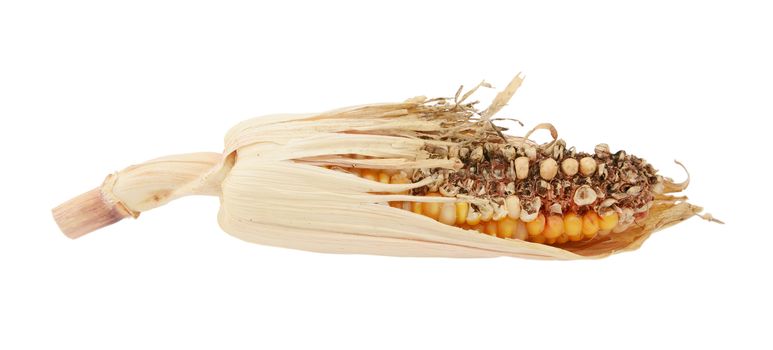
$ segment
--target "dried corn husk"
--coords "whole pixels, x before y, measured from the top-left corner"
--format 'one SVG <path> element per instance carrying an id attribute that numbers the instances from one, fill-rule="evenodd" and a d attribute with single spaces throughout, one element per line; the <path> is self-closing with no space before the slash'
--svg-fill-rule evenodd
<path id="1" fill-rule="evenodd" d="M 595 241 L 565 249 L 518 240 L 497 238 L 442 224 L 429 218 L 384 205 L 388 201 L 455 202 L 454 197 L 419 197 L 397 193 L 425 185 L 431 179 L 409 184 L 383 184 L 327 168 L 333 166 L 400 170 L 422 168 L 459 169 L 459 159 L 431 159 L 424 150 L 427 145 L 454 145 L 447 136 L 453 132 L 456 139 L 506 137 L 508 142 L 534 144 L 527 137 L 535 130 L 547 128 L 556 139 L 556 130 L 551 124 L 540 124 L 523 138 L 505 135 L 491 124 L 491 117 L 503 107 L 521 83 L 522 78 L 518 75 L 485 111 L 478 113 L 464 101 L 470 94 L 450 100 L 429 100 L 421 96 L 401 103 L 374 104 L 345 108 L 318 114 L 276 115 L 247 120 L 235 126 L 226 134 L 224 153 L 196 153 L 161 158 L 127 168 L 107 177 L 102 186 L 54 209 L 54 215 L 62 230 L 73 238 L 130 216 L 137 217 L 140 213 L 187 195 L 220 196 L 221 204 L 218 220 L 223 230 L 245 241 L 282 247 L 329 253 L 355 253 L 400 256 L 477 257 L 509 256 L 542 259 L 600 258 L 618 252 L 636 249 L 655 231 L 675 224 L 698 214 L 701 208 L 685 202 L 685 198 L 666 195 L 684 189 L 688 183 L 676 184 L 668 180 L 646 219 L 607 240 Z"/>

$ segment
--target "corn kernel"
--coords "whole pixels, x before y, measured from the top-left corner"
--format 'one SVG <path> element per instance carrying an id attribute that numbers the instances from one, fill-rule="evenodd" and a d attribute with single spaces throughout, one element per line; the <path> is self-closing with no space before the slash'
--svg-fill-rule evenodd
<path id="1" fill-rule="evenodd" d="M 501 220 L 497 222 L 497 233 L 498 237 L 503 238 L 513 238 L 517 224 L 517 221 L 508 217 L 506 217 Z"/>
<path id="2" fill-rule="evenodd" d="M 525 157 L 519 157 L 515 159 L 514 164 L 517 179 L 518 179 L 522 180 L 527 178 L 529 171 L 529 158 Z"/>
<path id="3" fill-rule="evenodd" d="M 550 215 L 546 220 L 543 234 L 549 242 L 552 238 L 553 241 L 564 233 L 564 225 L 563 220 L 560 216 L 556 215 Z"/>
<path id="4" fill-rule="evenodd" d="M 468 216 L 469 208 L 469 204 L 465 202 L 457 202 L 456 204 L 455 202 L 456 212 L 456 225 L 460 225 L 465 224 Z"/>
<path id="5" fill-rule="evenodd" d="M 471 226 L 475 226 L 481 223 L 481 215 L 479 212 L 473 211 L 469 211 L 466 219 L 466 223 Z"/>
<path id="6" fill-rule="evenodd" d="M 410 181 L 407 177 L 405 173 L 399 172 L 401 173 L 397 173 L 390 176 L 390 182 L 392 183 L 399 184 L 403 184 L 410 183 Z"/>
<path id="7" fill-rule="evenodd" d="M 390 183 L 393 184 L 407 184 L 411 183 L 410 179 L 408 179 L 406 174 L 402 172 L 400 172 L 390 176 Z M 397 192 L 397 194 L 410 194 L 410 190 L 406 190 L 406 191 Z"/>
<path id="8" fill-rule="evenodd" d="M 579 165 L 577 160 L 573 158 L 567 158 L 562 161 L 561 165 L 561 169 L 565 176 L 570 176 L 570 177 L 575 175 L 578 171 Z"/>
<path id="9" fill-rule="evenodd" d="M 486 221 L 490 221 L 493 219 L 494 211 L 492 207 L 490 206 L 482 206 L 481 209 L 481 220 Z"/>
<path id="10" fill-rule="evenodd" d="M 493 221 L 490 221 L 485 224 L 485 233 L 489 235 L 495 236 L 497 233 L 497 222 Z"/>
<path id="11" fill-rule="evenodd" d="M 390 182 L 390 177 L 387 173 L 383 172 L 380 172 L 378 175 L 378 181 L 385 184 L 389 184 Z"/>
<path id="12" fill-rule="evenodd" d="M 549 181 L 553 179 L 556 175 L 558 170 L 558 165 L 556 161 L 552 158 L 547 158 L 540 163 L 540 176 L 545 180 Z"/>
<path id="13" fill-rule="evenodd" d="M 546 240 L 545 244 L 552 245 L 556 243 L 557 239 L 556 237 L 547 238 L 546 236 Z"/>
<path id="14" fill-rule="evenodd" d="M 593 175 L 596 170 L 597 166 L 596 161 L 591 157 L 585 157 L 580 160 L 580 165 L 579 163 L 580 169 L 580 173 L 585 176 L 589 176 Z"/>
<path id="15" fill-rule="evenodd" d="M 441 206 L 442 203 L 436 202 L 423 202 L 422 205 L 422 215 L 429 217 L 436 220 L 439 218 Z M 426 195 L 428 197 L 437 197 L 442 196 L 438 193 L 433 192 Z"/>
<path id="16" fill-rule="evenodd" d="M 556 241 L 557 244 L 563 244 L 567 242 L 568 242 L 568 235 L 564 234 L 563 234 L 557 238 Z"/>
<path id="17" fill-rule="evenodd" d="M 514 238 L 516 239 L 523 240 L 527 240 L 529 236 L 527 228 L 525 223 L 519 220 L 517 222 Z"/>
<path id="18" fill-rule="evenodd" d="M 612 212 L 608 214 L 607 214 L 602 217 L 601 216 L 601 220 L 599 224 L 599 228 L 602 230 L 610 230 L 614 229 L 617 225 L 619 220 L 619 216 L 616 212 Z"/>
<path id="19" fill-rule="evenodd" d="M 410 202 L 411 204 L 411 211 L 414 213 L 419 214 L 421 215 L 423 210 L 422 209 L 422 203 L 420 202 Z"/>
<path id="20" fill-rule="evenodd" d="M 583 216 L 583 222 L 582 231 L 583 235 L 587 238 L 591 238 L 595 236 L 599 230 L 599 223 L 601 219 L 595 212 L 589 211 Z"/>
<path id="21" fill-rule="evenodd" d="M 564 230 L 568 237 L 582 237 L 582 220 L 580 216 L 575 213 L 571 212 L 564 215 Z"/>
<path id="22" fill-rule="evenodd" d="M 521 206 L 520 199 L 516 196 L 512 195 L 505 198 L 505 205 L 507 212 L 507 216 L 512 219 L 518 219 L 520 215 L 521 210 Z"/>
<path id="23" fill-rule="evenodd" d="M 545 217 L 541 212 L 534 221 L 526 223 L 526 227 L 529 234 L 529 235 L 534 236 L 539 235 L 543 232 L 545 225 Z"/>
<path id="24" fill-rule="evenodd" d="M 540 235 L 533 235 L 535 236 L 530 236 L 529 239 L 531 242 L 543 244 L 546 243 L 546 240 L 544 236 Z"/>
<path id="25" fill-rule="evenodd" d="M 375 170 L 371 169 L 363 169 L 361 172 L 363 178 L 373 181 L 378 181 L 378 174 Z"/>
<path id="26" fill-rule="evenodd" d="M 439 215 L 438 221 L 445 224 L 450 225 L 454 225 L 456 222 L 456 207 L 454 203 L 442 203 Z"/>

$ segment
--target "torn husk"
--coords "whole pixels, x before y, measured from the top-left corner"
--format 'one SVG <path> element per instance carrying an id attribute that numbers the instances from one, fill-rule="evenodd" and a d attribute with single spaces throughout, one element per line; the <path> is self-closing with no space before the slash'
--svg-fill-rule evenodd
<path id="1" fill-rule="evenodd" d="M 606 147 L 597 148 L 595 155 L 578 153 L 565 147 L 554 126 L 543 122 L 521 137 L 509 135 L 491 119 L 508 101 L 523 81 L 519 75 L 480 113 L 468 99 L 478 87 L 489 87 L 485 81 L 463 96 L 461 88 L 454 98 L 414 98 L 401 103 L 374 104 L 345 108 L 318 114 L 278 115 L 250 119 L 237 125 L 226 134 L 224 153 L 198 153 L 166 157 L 133 166 L 109 176 L 101 187 L 54 208 L 54 216 L 63 231 L 73 238 L 187 195 L 220 196 L 219 223 L 224 231 L 248 242 L 327 253 L 352 253 L 403 256 L 475 257 L 511 256 L 544 259 L 600 258 L 621 251 L 636 249 L 654 232 L 700 214 L 701 208 L 687 203 L 685 198 L 668 194 L 683 191 L 689 181 L 679 184 L 658 175 L 646 162 L 621 151 L 612 155 Z M 465 203 L 470 208 L 502 217 L 507 214 L 503 200 L 507 196 L 522 196 L 522 220 L 532 220 L 538 211 L 550 208 L 553 212 L 616 211 L 627 221 L 620 231 L 579 241 L 552 245 L 482 234 L 463 222 L 459 228 L 391 205 L 395 203 Z M 363 170 L 402 175 L 405 181 L 386 183 L 360 176 Z M 541 146 L 528 138 L 532 133 L 541 129 L 548 130 L 554 140 Z M 517 168 L 515 158 L 527 159 L 532 168 Z M 573 158 L 594 158 L 589 170 L 586 163 Z M 441 195 L 423 195 L 440 191 Z"/>

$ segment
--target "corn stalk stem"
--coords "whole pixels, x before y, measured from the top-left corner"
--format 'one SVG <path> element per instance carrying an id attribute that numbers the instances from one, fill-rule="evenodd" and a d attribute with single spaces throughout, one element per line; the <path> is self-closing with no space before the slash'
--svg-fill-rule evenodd
<path id="1" fill-rule="evenodd" d="M 52 210 L 54 218 L 63 233 L 70 238 L 77 238 L 100 228 L 110 225 L 128 217 L 138 217 L 140 213 L 165 204 L 177 198 L 189 195 L 208 195 L 219 196 L 222 179 L 226 162 L 220 153 L 192 153 L 159 158 L 132 166 L 108 176 L 101 186 L 68 200 Z"/>

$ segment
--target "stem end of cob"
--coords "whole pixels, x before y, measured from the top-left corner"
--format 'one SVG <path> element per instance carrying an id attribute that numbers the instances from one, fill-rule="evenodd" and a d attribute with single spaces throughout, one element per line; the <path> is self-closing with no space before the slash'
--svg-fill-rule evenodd
<path id="1" fill-rule="evenodd" d="M 96 188 L 63 203 L 52 210 L 53 217 L 62 232 L 69 238 L 74 239 L 98 229 L 115 223 L 129 216 L 135 216 L 121 204 L 113 201 L 106 197 L 100 188 Z"/>

